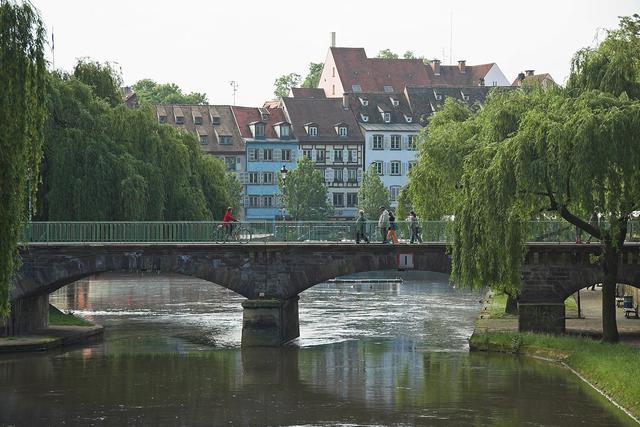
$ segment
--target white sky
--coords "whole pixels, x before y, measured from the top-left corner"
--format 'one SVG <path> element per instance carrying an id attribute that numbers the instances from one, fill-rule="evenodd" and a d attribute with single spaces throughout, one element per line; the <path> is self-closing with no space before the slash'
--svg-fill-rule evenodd
<path id="1" fill-rule="evenodd" d="M 591 45 L 604 33 L 597 29 L 617 27 L 618 16 L 640 13 L 640 0 L 534 0 L 530 1 L 466 0 L 434 1 L 420 0 L 399 2 L 384 0 L 326 0 L 310 2 L 297 0 L 268 1 L 140 0 L 31 0 L 41 13 L 48 30 L 54 29 L 56 68 L 71 70 L 77 58 L 88 57 L 101 61 L 113 61 L 121 66 L 125 84 L 130 85 L 143 78 L 150 78 L 160 83 L 175 82 L 186 92 L 195 91 L 207 93 L 210 103 L 230 105 L 233 101 L 230 80 L 238 81 L 237 105 L 261 106 L 264 101 L 273 98 L 273 83 L 278 76 L 292 72 L 305 76 L 310 62 L 324 62 L 330 42 L 330 31 L 337 32 L 337 47 L 365 47 L 369 57 L 376 56 L 379 50 L 388 48 L 400 54 L 407 50 L 431 58 L 443 58 L 448 64 L 450 44 L 450 16 L 453 15 L 453 60 L 466 59 L 468 64 L 496 62 L 511 82 L 520 70 L 529 69 L 549 73 L 561 84 L 568 76 L 571 56 L 577 49 Z"/>

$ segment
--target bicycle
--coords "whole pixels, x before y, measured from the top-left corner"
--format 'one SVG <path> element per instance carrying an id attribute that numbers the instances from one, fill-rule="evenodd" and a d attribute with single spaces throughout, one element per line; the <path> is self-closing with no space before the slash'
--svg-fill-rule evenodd
<path id="1" fill-rule="evenodd" d="M 239 224 L 230 223 L 228 224 L 219 224 L 215 227 L 213 235 L 213 239 L 216 243 L 237 242 L 243 244 L 248 243 L 252 238 L 252 232 L 247 228 Z M 231 230 L 227 229 L 231 226 Z"/>

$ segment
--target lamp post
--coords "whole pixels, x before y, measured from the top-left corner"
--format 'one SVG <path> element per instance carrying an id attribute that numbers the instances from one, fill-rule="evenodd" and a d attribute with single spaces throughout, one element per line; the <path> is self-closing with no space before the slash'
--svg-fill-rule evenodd
<path id="1" fill-rule="evenodd" d="M 282 194 L 281 201 L 282 205 L 281 209 L 281 213 L 283 224 L 284 227 L 285 217 L 285 208 L 284 201 L 286 186 L 286 179 L 288 171 L 285 165 L 284 164 L 280 170 L 280 174 L 282 185 Z M 284 240 L 286 241 L 287 230 L 285 225 L 284 230 Z"/>

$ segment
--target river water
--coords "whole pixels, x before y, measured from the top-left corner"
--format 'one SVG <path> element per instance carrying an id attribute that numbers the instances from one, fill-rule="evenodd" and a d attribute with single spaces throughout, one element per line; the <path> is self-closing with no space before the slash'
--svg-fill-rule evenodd
<path id="1" fill-rule="evenodd" d="M 240 349 L 242 297 L 215 285 L 182 276 L 103 275 L 65 287 L 51 295 L 50 303 L 107 327 L 103 341 L 48 353 L 0 357 L 0 425 L 141 425 L 225 425 L 258 426 L 361 425 L 586 426 L 634 425 L 628 418 L 569 372 L 554 364 L 509 356 L 468 353 L 468 342 L 479 307 L 479 294 L 453 289 L 442 274 L 404 273 L 403 284 L 321 284 L 303 292 L 299 303 L 301 336 L 293 345 L 279 349 Z M 390 277 L 388 273 L 369 273 L 366 277 Z"/>

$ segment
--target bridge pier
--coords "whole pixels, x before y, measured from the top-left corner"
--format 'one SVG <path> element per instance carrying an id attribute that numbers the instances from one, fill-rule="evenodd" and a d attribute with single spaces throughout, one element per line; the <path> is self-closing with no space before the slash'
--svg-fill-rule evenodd
<path id="1" fill-rule="evenodd" d="M 29 298 L 24 298 L 14 301 L 11 305 L 11 312 L 8 318 L 0 318 L 0 336 L 10 336 L 30 334 L 36 331 L 47 328 L 49 324 L 49 296 L 48 294 Z"/>
<path id="2" fill-rule="evenodd" d="M 242 304 L 244 310 L 243 314 L 242 347 L 268 346 L 279 346 L 299 337 L 299 326 L 298 305 L 299 295 L 285 300 L 267 299 L 245 300 Z"/>
<path id="3" fill-rule="evenodd" d="M 519 332 L 532 332 L 556 334 L 561 334 L 565 332 L 565 307 L 563 302 L 559 303 L 518 303 L 519 317 Z"/>

